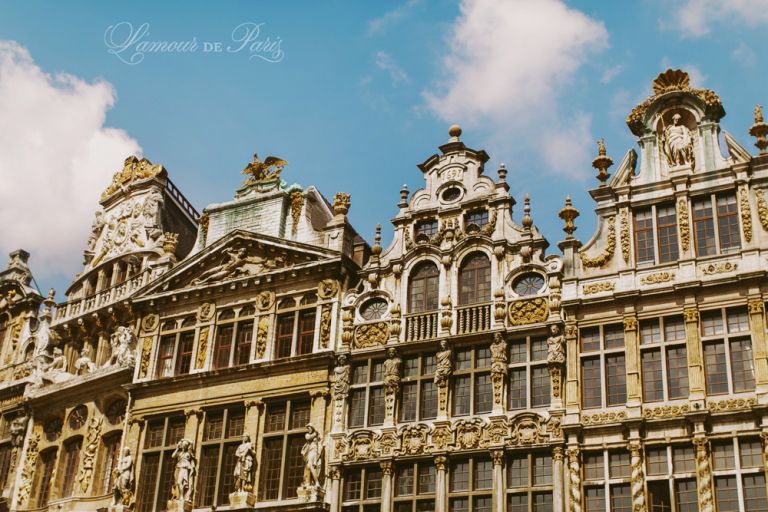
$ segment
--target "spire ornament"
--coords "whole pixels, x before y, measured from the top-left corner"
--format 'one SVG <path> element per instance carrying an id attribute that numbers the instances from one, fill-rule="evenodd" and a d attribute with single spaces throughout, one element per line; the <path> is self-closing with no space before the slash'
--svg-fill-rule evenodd
<path id="1" fill-rule="evenodd" d="M 757 139 L 755 145 L 760 151 L 760 155 L 764 155 L 768 154 L 766 150 L 768 147 L 768 141 L 765 136 L 768 135 L 768 123 L 764 122 L 762 110 L 762 106 L 758 104 L 755 106 L 754 113 L 754 123 L 749 130 L 749 134 Z"/>
<path id="2" fill-rule="evenodd" d="M 581 213 L 572 205 L 570 196 L 566 196 L 565 205 L 560 211 L 558 215 L 565 223 L 563 230 L 567 234 L 566 239 L 573 239 L 573 232 L 578 228 L 574 225 L 574 221 Z"/>
<path id="3" fill-rule="evenodd" d="M 377 224 L 376 227 L 375 238 L 375 242 L 371 250 L 372 254 L 377 257 L 381 254 L 382 250 L 381 241 L 381 224 Z"/>
<path id="4" fill-rule="evenodd" d="M 597 178 L 600 182 L 600 187 L 606 187 L 606 182 L 610 176 L 606 170 L 613 165 L 613 161 L 606 153 L 605 142 L 603 138 L 602 138 L 597 141 L 598 147 L 598 155 L 592 162 L 593 167 L 598 170 Z"/>

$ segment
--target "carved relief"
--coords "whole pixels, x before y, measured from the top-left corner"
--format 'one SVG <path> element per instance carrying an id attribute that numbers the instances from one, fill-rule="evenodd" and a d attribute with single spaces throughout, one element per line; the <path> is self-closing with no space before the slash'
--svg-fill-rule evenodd
<path id="1" fill-rule="evenodd" d="M 707 402 L 707 409 L 713 412 L 732 411 L 734 410 L 747 409 L 757 404 L 757 399 L 753 397 L 749 398 L 728 399 L 717 402 Z"/>
<path id="2" fill-rule="evenodd" d="M 374 457 L 374 444 L 373 433 L 368 431 L 358 431 L 351 435 L 348 447 L 344 452 L 343 457 L 343 461 L 362 461 L 370 459 Z"/>
<path id="3" fill-rule="evenodd" d="M 758 215 L 761 225 L 764 230 L 768 231 L 768 204 L 764 196 L 764 190 L 760 189 L 755 190 L 755 195 L 757 199 L 757 209 Z"/>
<path id="4" fill-rule="evenodd" d="M 290 196 L 290 203 L 292 222 L 292 226 L 291 230 L 294 237 L 297 233 L 298 225 L 304 204 L 304 196 L 301 190 L 294 190 Z"/>
<path id="5" fill-rule="evenodd" d="M 712 486 L 712 476 L 709 458 L 709 454 L 708 441 L 704 438 L 696 437 L 692 440 L 695 447 L 695 457 L 698 486 L 699 508 L 701 512 L 713 512 L 714 508 Z"/>
<path id="6" fill-rule="evenodd" d="M 427 439 L 429 432 L 428 426 L 421 424 L 415 425 L 406 425 L 401 431 L 402 442 L 401 447 L 401 453 L 407 455 L 417 455 L 423 453 L 427 446 Z"/>
<path id="7" fill-rule="evenodd" d="M 654 284 L 658 284 L 673 281 L 675 278 L 675 272 L 658 272 L 645 276 L 641 278 L 641 284 L 645 285 Z"/>
<path id="8" fill-rule="evenodd" d="M 642 449 L 639 443 L 631 442 L 627 447 L 630 453 L 631 483 L 631 493 L 633 508 L 633 512 L 646 512 L 645 496 L 644 492 L 645 482 L 642 457 Z"/>
<path id="9" fill-rule="evenodd" d="M 197 315 L 197 319 L 198 323 L 202 323 L 210 321 L 213 317 L 215 313 L 216 309 L 215 303 L 204 303 L 198 308 Z"/>
<path id="10" fill-rule="evenodd" d="M 261 359 L 265 356 L 266 351 L 270 321 L 269 315 L 264 315 L 259 318 L 257 326 L 256 345 L 256 358 Z"/>
<path id="11" fill-rule="evenodd" d="M 153 337 L 151 336 L 144 336 L 142 344 L 142 351 L 140 365 L 140 378 L 145 378 L 147 375 L 149 367 L 150 354 L 152 345 Z"/>
<path id="12" fill-rule="evenodd" d="M 462 419 L 456 422 L 455 426 L 456 436 L 456 445 L 457 449 L 471 449 L 479 447 L 482 436 L 482 430 L 483 420 L 479 418 L 473 418 L 471 419 Z"/>
<path id="13" fill-rule="evenodd" d="M 454 444 L 454 433 L 450 426 L 445 424 L 436 426 L 431 433 L 430 437 L 434 451 L 443 451 L 448 449 L 448 447 Z"/>
<path id="14" fill-rule="evenodd" d="M 689 404 L 682 404 L 680 405 L 668 405 L 650 408 L 645 408 L 643 411 L 643 417 L 646 419 L 666 419 L 684 416 L 690 409 Z"/>
<path id="15" fill-rule="evenodd" d="M 568 450 L 568 467 L 569 489 L 569 501 L 568 499 L 569 512 L 581 512 L 581 490 L 580 467 L 580 453 L 578 448 L 572 448 Z"/>
<path id="16" fill-rule="evenodd" d="M 328 348 L 331 336 L 331 306 L 328 304 L 324 304 L 321 309 L 320 322 L 319 339 L 320 347 L 324 349 Z"/>
<path id="17" fill-rule="evenodd" d="M 338 282 L 332 279 L 325 279 L 320 281 L 318 285 L 318 296 L 322 299 L 328 300 L 334 298 L 338 293 L 339 287 Z"/>
<path id="18" fill-rule="evenodd" d="M 752 220 L 748 190 L 743 188 L 740 191 L 740 211 L 745 241 L 748 243 L 752 241 Z"/>
<path id="19" fill-rule="evenodd" d="M 204 367 L 205 362 L 207 355 L 209 332 L 210 328 L 207 326 L 200 329 L 199 340 L 197 355 L 195 365 L 195 369 L 200 369 Z"/>
<path id="20" fill-rule="evenodd" d="M 381 345 L 386 343 L 388 336 L 388 326 L 387 322 L 383 321 L 379 322 L 359 325 L 355 330 L 354 335 L 355 348 L 363 348 Z"/>
<path id="21" fill-rule="evenodd" d="M 398 438 L 395 433 L 391 431 L 387 431 L 378 436 L 376 443 L 377 452 L 381 456 L 393 456 L 397 450 Z"/>
<path id="22" fill-rule="evenodd" d="M 142 319 L 141 324 L 141 330 L 140 328 L 141 333 L 149 333 L 153 332 L 159 323 L 159 315 L 155 314 L 148 314 Z"/>
<path id="23" fill-rule="evenodd" d="M 583 266 L 590 268 L 597 268 L 602 267 L 612 259 L 614 254 L 616 245 L 615 224 L 615 215 L 608 218 L 607 224 L 608 228 L 606 243 L 606 247 L 601 253 L 594 257 L 589 257 L 584 253 L 579 253 L 580 258 Z"/>
<path id="24" fill-rule="evenodd" d="M 139 159 L 134 156 L 131 156 L 125 159 L 123 169 L 114 173 L 111 183 L 104 191 L 101 196 L 102 201 L 123 188 L 126 187 L 135 181 L 147 179 L 160 175 L 165 172 L 163 166 L 159 164 L 153 166 L 150 161 L 145 158 Z"/>
<path id="25" fill-rule="evenodd" d="M 614 412 L 603 412 L 590 415 L 584 415 L 581 422 L 585 425 L 594 425 L 619 422 L 626 419 L 627 415 L 626 411 L 618 411 Z"/>
<path id="26" fill-rule="evenodd" d="M 494 341 L 491 346 L 492 361 L 491 364 L 491 376 L 493 391 L 494 405 L 502 405 L 502 393 L 504 380 L 508 372 L 507 342 L 501 333 L 494 333 Z"/>
<path id="27" fill-rule="evenodd" d="M 90 420 L 86 436 L 81 463 L 77 478 L 81 492 L 86 493 L 92 480 L 96 456 L 98 451 L 103 420 L 94 416 Z"/>
<path id="28" fill-rule="evenodd" d="M 484 430 L 483 446 L 497 446 L 503 444 L 508 433 L 508 427 L 506 418 L 492 419 L 490 423 Z"/>
<path id="29" fill-rule="evenodd" d="M 256 301 L 256 306 L 259 311 L 267 311 L 271 310 L 274 304 L 275 300 L 275 296 L 274 292 L 270 291 L 263 291 L 258 294 Z"/>
<path id="30" fill-rule="evenodd" d="M 621 215 L 620 237 L 620 241 L 622 250 L 622 256 L 625 263 L 629 263 L 630 253 L 630 235 L 627 210 L 622 210 Z"/>
<path id="31" fill-rule="evenodd" d="M 520 446 L 541 443 L 545 441 L 545 436 L 541 429 L 540 419 L 538 417 L 526 416 L 515 420 L 512 424 L 510 437 L 508 443 L 511 446 Z"/>
<path id="32" fill-rule="evenodd" d="M 678 220 L 680 232 L 681 243 L 683 252 L 687 252 L 689 250 L 690 242 L 690 229 L 688 211 L 686 199 L 679 199 L 677 206 Z"/>
<path id="33" fill-rule="evenodd" d="M 36 428 L 29 439 L 26 451 L 26 455 L 22 469 L 21 478 L 18 493 L 18 502 L 23 507 L 28 501 L 31 494 L 34 474 L 37 462 L 39 451 L 39 445 L 41 436 L 39 430 Z"/>
<path id="34" fill-rule="evenodd" d="M 333 210 L 335 215 L 346 215 L 349 210 L 351 202 L 350 203 L 351 195 L 343 192 L 339 192 L 334 195 L 333 202 Z"/>
<path id="35" fill-rule="evenodd" d="M 548 315 L 548 306 L 546 298 L 538 297 L 533 299 L 514 301 L 509 304 L 509 321 L 512 326 L 526 325 L 545 321 Z"/>
<path id="36" fill-rule="evenodd" d="M 586 284 L 582 286 L 582 291 L 585 295 L 589 295 L 604 292 L 612 292 L 615 288 L 615 282 L 609 281 L 603 281 L 601 282 Z"/>
<path id="37" fill-rule="evenodd" d="M 738 265 L 737 263 L 727 262 L 722 263 L 714 263 L 701 267 L 702 272 L 706 275 L 711 275 L 729 272 L 735 271 Z"/>

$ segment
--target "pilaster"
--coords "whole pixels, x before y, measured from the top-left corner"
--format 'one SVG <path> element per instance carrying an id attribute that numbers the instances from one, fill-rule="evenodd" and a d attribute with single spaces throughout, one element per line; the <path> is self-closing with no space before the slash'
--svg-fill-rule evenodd
<path id="1" fill-rule="evenodd" d="M 329 503 L 329 512 L 340 512 L 340 486 L 341 472 L 339 466 L 334 465 L 329 468 L 327 475 L 327 479 L 330 483 L 330 487 L 328 495 Z"/>
<path id="2" fill-rule="evenodd" d="M 578 328 L 574 322 L 568 322 L 565 328 L 565 333 L 567 356 L 566 360 L 567 364 L 566 401 L 566 411 L 567 415 L 577 415 L 567 423 L 577 423 L 580 403 L 579 374 Z"/>
<path id="3" fill-rule="evenodd" d="M 564 512 L 564 491 L 565 487 L 564 476 L 564 467 L 565 451 L 563 447 L 559 446 L 555 446 L 552 450 L 553 468 L 553 512 Z"/>
<path id="4" fill-rule="evenodd" d="M 624 317 L 624 331 L 625 349 L 627 400 L 628 411 L 630 416 L 639 416 L 640 412 L 640 405 L 642 401 L 641 395 L 642 391 L 640 377 L 638 326 L 638 319 L 634 316 Z"/>
<path id="5" fill-rule="evenodd" d="M 756 389 L 759 402 L 768 403 L 768 349 L 765 332 L 766 328 L 765 321 L 765 311 L 763 299 L 759 297 L 751 299 L 748 303 L 749 322 L 752 340 L 752 344 L 755 369 Z"/>
<path id="6" fill-rule="evenodd" d="M 447 476 L 446 472 L 447 466 L 447 457 L 444 455 L 439 455 L 435 457 L 434 461 L 436 469 L 436 495 L 435 512 L 447 512 Z"/>
<path id="7" fill-rule="evenodd" d="M 393 484 L 393 477 L 394 469 L 392 460 L 380 461 L 380 465 L 382 472 L 382 485 L 381 512 L 392 512 Z"/>
<path id="8" fill-rule="evenodd" d="M 696 434 L 693 439 L 693 443 L 695 447 L 695 456 L 699 512 L 714 512 L 712 480 L 712 476 L 709 453 L 709 443 L 704 434 Z"/>
<path id="9" fill-rule="evenodd" d="M 504 460 L 504 449 L 496 449 L 490 451 L 493 464 L 493 483 L 492 510 L 495 512 L 504 512 L 505 508 L 505 490 L 503 474 Z"/>
<path id="10" fill-rule="evenodd" d="M 694 407 L 703 409 L 705 393 L 704 385 L 703 352 L 700 338 L 699 317 L 699 313 L 697 309 L 692 308 L 684 310 L 684 315 L 686 338 L 686 348 L 688 363 L 689 387 L 689 399 Z"/>

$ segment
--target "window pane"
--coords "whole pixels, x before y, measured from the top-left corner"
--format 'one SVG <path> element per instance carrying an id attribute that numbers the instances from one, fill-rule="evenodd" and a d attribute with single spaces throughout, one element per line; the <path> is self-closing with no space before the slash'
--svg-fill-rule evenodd
<path id="1" fill-rule="evenodd" d="M 766 496 L 766 485 L 764 473 L 754 473 L 743 477 L 743 487 L 745 507 L 745 511 L 764 511 L 768 510 L 768 500 Z"/>
<path id="2" fill-rule="evenodd" d="M 659 480 L 657 481 L 648 482 L 648 489 L 649 509 L 651 512 L 662 511 L 671 511 L 672 509 L 671 499 L 669 489 L 669 480 Z"/>
<path id="3" fill-rule="evenodd" d="M 493 466 L 491 460 L 481 460 L 474 460 L 474 474 L 473 487 L 475 490 L 482 489 L 491 489 L 493 484 Z"/>
<path id="4" fill-rule="evenodd" d="M 724 333 L 722 314 L 721 310 L 717 310 L 713 311 L 701 312 L 701 321 L 702 335 L 705 336 L 719 335 Z"/>
<path id="5" fill-rule="evenodd" d="M 623 451 L 613 451 L 609 453 L 609 473 L 611 478 L 628 478 L 630 475 L 630 455 L 628 451 L 621 450 Z"/>
<path id="6" fill-rule="evenodd" d="M 382 486 L 382 473 L 381 469 L 375 468 L 366 468 L 365 497 L 366 499 L 377 498 L 381 498 Z"/>
<path id="7" fill-rule="evenodd" d="M 668 389 L 669 398 L 671 399 L 687 397 L 689 392 L 688 369 L 686 346 L 682 346 L 667 349 L 667 367 Z"/>
<path id="8" fill-rule="evenodd" d="M 611 325 L 604 326 L 605 349 L 622 348 L 624 347 L 624 330 L 622 324 L 615 324 Z"/>
<path id="9" fill-rule="evenodd" d="M 737 210 L 736 197 L 734 193 L 717 197 L 718 232 L 720 240 L 720 246 L 722 250 L 741 247 L 741 242 Z"/>
<path id="10" fill-rule="evenodd" d="M 294 317 L 293 313 L 278 315 L 277 326 L 277 333 L 275 343 L 275 358 L 283 358 L 291 356 L 292 344 L 293 337 Z"/>
<path id="11" fill-rule="evenodd" d="M 595 487 L 596 488 L 585 488 L 585 508 L 586 512 L 603 512 L 606 510 L 605 505 L 605 496 L 604 489 Z"/>
<path id="12" fill-rule="evenodd" d="M 234 326 L 233 324 L 223 326 L 219 326 L 216 335 L 216 348 L 214 356 L 214 368 L 224 368 L 229 366 L 229 361 L 231 349 Z"/>
<path id="13" fill-rule="evenodd" d="M 604 459 L 603 452 L 585 452 L 583 457 L 584 463 L 583 462 L 584 470 L 584 478 L 588 480 L 602 480 L 605 478 L 604 469 Z"/>
<path id="14" fill-rule="evenodd" d="M 677 227 L 676 213 L 674 205 L 657 206 L 657 221 L 659 252 L 660 262 L 665 262 L 676 261 L 679 257 Z"/>
<path id="15" fill-rule="evenodd" d="M 276 405 L 269 404 L 267 408 L 267 414 L 265 426 L 265 432 L 271 432 L 286 429 L 286 409 L 284 404 Z"/>
<path id="16" fill-rule="evenodd" d="M 261 476 L 261 499 L 266 500 L 274 500 L 278 498 L 280 473 L 280 466 L 282 458 L 282 438 L 263 440 L 261 468 L 260 470 Z"/>
<path id="17" fill-rule="evenodd" d="M 665 340 L 668 342 L 673 341 L 682 341 L 686 339 L 685 328 L 683 318 L 678 316 L 672 317 L 664 317 Z"/>
<path id="18" fill-rule="evenodd" d="M 528 456 L 524 455 L 511 455 L 508 460 L 507 471 L 507 485 L 511 488 L 528 486 Z"/>
<path id="19" fill-rule="evenodd" d="M 647 344 L 661 342 L 661 333 L 658 319 L 652 319 L 650 320 L 644 320 L 640 322 L 640 332 L 641 344 Z"/>
<path id="20" fill-rule="evenodd" d="M 454 377 L 453 396 L 453 415 L 465 415 L 470 413 L 470 377 Z"/>
<path id="21" fill-rule="evenodd" d="M 715 495 L 718 512 L 739 512 L 739 503 L 736 478 L 732 476 L 715 477 Z"/>
<path id="22" fill-rule="evenodd" d="M 370 388 L 368 419 L 368 425 L 370 426 L 383 424 L 385 415 L 384 392 L 383 387 Z"/>
<path id="23" fill-rule="evenodd" d="M 510 409 L 518 409 L 526 407 L 526 368 L 512 368 L 509 372 L 508 400 Z"/>
<path id="24" fill-rule="evenodd" d="M 653 222 L 651 209 L 636 211 L 634 216 L 635 222 L 635 235 L 637 263 L 655 262 L 654 251 Z"/>
<path id="25" fill-rule="evenodd" d="M 694 472 L 695 470 L 694 448 L 691 446 L 673 446 L 673 460 L 674 472 L 677 473 Z"/>
<path id="26" fill-rule="evenodd" d="M 434 493 L 436 489 L 436 469 L 434 465 L 427 463 L 420 463 L 418 466 L 418 494 Z"/>
<path id="27" fill-rule="evenodd" d="M 699 511 L 696 481 L 695 479 L 687 479 L 685 480 L 675 480 L 675 497 L 677 505 L 677 512 L 697 512 Z"/>
<path id="28" fill-rule="evenodd" d="M 608 355 L 605 357 L 606 373 L 607 406 L 613 405 L 624 404 L 626 401 L 626 381 L 625 358 L 623 353 Z"/>
<path id="29" fill-rule="evenodd" d="M 474 399 L 475 409 L 475 413 L 480 414 L 490 412 L 493 406 L 493 394 L 491 378 L 489 374 L 475 375 L 475 394 Z"/>
<path id="30" fill-rule="evenodd" d="M 704 256 L 716 254 L 713 214 L 711 199 L 708 197 L 693 202 L 693 214 L 696 248 L 697 256 Z"/>
<path id="31" fill-rule="evenodd" d="M 643 390 L 643 396 L 645 401 L 658 401 L 663 400 L 663 380 L 661 360 L 661 349 L 645 350 L 641 352 L 642 366 Z"/>
<path id="32" fill-rule="evenodd" d="M 395 481 L 395 490 L 396 496 L 412 495 L 414 488 L 414 470 L 413 465 L 410 465 L 398 468 Z"/>
<path id="33" fill-rule="evenodd" d="M 599 328 L 594 328 L 586 328 L 581 330 L 581 341 L 582 351 L 586 352 L 591 351 L 600 350 L 600 337 Z"/>
<path id="34" fill-rule="evenodd" d="M 425 381 L 421 383 L 421 393 L 420 416 L 421 419 L 432 419 L 437 416 L 438 400 L 437 386 L 435 385 L 433 381 Z"/>
<path id="35" fill-rule="evenodd" d="M 599 358 L 582 359 L 582 399 L 584 408 L 593 407 L 599 407 L 602 405 L 601 398 L 601 377 L 600 362 Z"/>
<path id="36" fill-rule="evenodd" d="M 350 406 L 349 423 L 349 427 L 360 427 L 364 426 L 365 420 L 365 401 L 366 389 L 353 389 L 351 392 Z"/>
<path id="37" fill-rule="evenodd" d="M 754 390 L 755 386 L 754 372 L 752 351 L 750 338 L 742 338 L 730 342 L 731 360 L 731 366 L 733 381 L 734 392 L 741 392 Z"/>
<path id="38" fill-rule="evenodd" d="M 728 393 L 727 371 L 726 364 L 724 343 L 722 342 L 710 342 L 704 344 L 705 368 L 707 391 L 708 394 Z"/>
<path id="39" fill-rule="evenodd" d="M 551 381 L 547 367 L 543 366 L 531 367 L 531 391 L 532 407 L 540 407 L 550 405 L 551 385 Z"/>
<path id="40" fill-rule="evenodd" d="M 469 461 L 458 461 L 453 463 L 450 469 L 450 492 L 461 491 L 465 491 L 469 490 Z"/>
<path id="41" fill-rule="evenodd" d="M 762 467 L 761 448 L 761 444 L 759 440 L 755 439 L 740 439 L 739 442 L 740 462 L 742 468 L 753 468 Z"/>
<path id="42" fill-rule="evenodd" d="M 526 339 L 520 340 L 510 340 L 510 363 L 517 363 L 526 362 L 527 356 Z"/>
<path id="43" fill-rule="evenodd" d="M 726 317 L 727 315 L 728 332 L 730 333 L 749 332 L 749 322 L 746 308 L 733 308 L 728 310 L 727 309 Z"/>
<path id="44" fill-rule="evenodd" d="M 533 361 L 546 360 L 548 351 L 547 339 L 545 338 L 531 338 L 531 360 Z"/>
<path id="45" fill-rule="evenodd" d="M 733 443 L 730 440 L 725 442 L 712 443 L 712 448 L 713 468 L 716 470 L 720 470 L 735 469 L 735 460 Z"/>
<path id="46" fill-rule="evenodd" d="M 532 455 L 533 465 L 533 485 L 547 485 L 552 484 L 552 457 L 545 455 L 539 455 L 536 454 Z"/>
<path id="47" fill-rule="evenodd" d="M 361 496 L 362 485 L 361 470 L 349 470 L 345 473 L 344 480 L 344 494 L 343 498 L 345 501 L 354 500 L 359 500 Z"/>
<path id="48" fill-rule="evenodd" d="M 307 354 L 312 353 L 314 334 L 316 312 L 314 308 L 310 310 L 306 310 L 299 313 L 299 326 L 297 350 L 297 355 Z"/>
<path id="49" fill-rule="evenodd" d="M 668 475 L 667 458 L 667 451 L 666 447 L 656 447 L 650 448 L 646 448 L 646 470 L 648 475 Z"/>
<path id="50" fill-rule="evenodd" d="M 400 407 L 400 421 L 412 421 L 416 419 L 417 393 L 417 382 L 412 382 L 410 383 L 403 383 L 401 388 Z"/>
<path id="51" fill-rule="evenodd" d="M 304 429 L 309 422 L 310 418 L 310 405 L 309 401 L 291 401 L 291 415 L 289 429 Z"/>
<path id="52" fill-rule="evenodd" d="M 465 260 L 460 271 L 459 281 L 460 293 L 460 305 L 463 305 L 490 301 L 490 260 L 483 254 L 479 253 L 475 253 Z"/>
<path id="53" fill-rule="evenodd" d="M 283 492 L 282 493 L 283 499 L 289 499 L 297 496 L 297 490 L 303 481 L 304 465 L 304 460 L 301 452 L 305 442 L 303 435 L 289 437 L 286 452 L 284 464 Z"/>
<path id="54" fill-rule="evenodd" d="M 631 504 L 630 487 L 629 485 L 614 485 L 610 487 L 611 497 L 611 504 L 610 508 L 611 512 L 631 512 L 632 508 Z"/>

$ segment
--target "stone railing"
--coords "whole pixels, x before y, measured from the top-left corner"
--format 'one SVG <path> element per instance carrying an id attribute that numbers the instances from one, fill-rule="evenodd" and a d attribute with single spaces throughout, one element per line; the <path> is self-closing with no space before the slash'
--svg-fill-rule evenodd
<path id="1" fill-rule="evenodd" d="M 124 299 L 128 297 L 132 293 L 147 284 L 151 280 L 152 269 L 147 269 L 133 276 L 121 283 L 90 296 L 84 298 L 71 300 L 57 305 L 54 312 L 53 319 L 54 323 L 60 323 Z"/>
<path id="2" fill-rule="evenodd" d="M 415 341 L 436 338 L 438 334 L 438 311 L 426 313 L 405 315 L 405 341 Z"/>
<path id="3" fill-rule="evenodd" d="M 456 308 L 456 334 L 468 334 L 486 331 L 490 330 L 491 326 L 491 303 L 485 303 L 483 304 L 477 304 L 466 306 Z"/>

